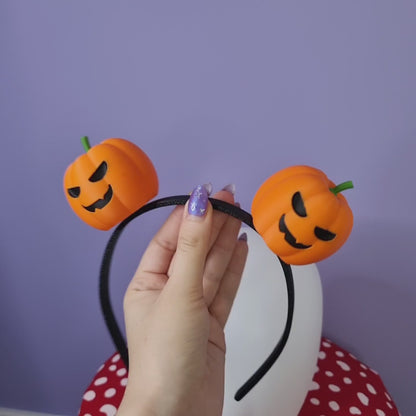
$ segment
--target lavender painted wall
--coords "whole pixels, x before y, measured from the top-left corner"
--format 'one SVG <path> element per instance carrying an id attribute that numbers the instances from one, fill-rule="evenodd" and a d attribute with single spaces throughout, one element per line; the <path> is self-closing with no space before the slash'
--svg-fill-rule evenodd
<path id="1" fill-rule="evenodd" d="M 414 327 L 416 296 L 415 213 L 416 109 L 416 5 L 415 1 L 259 2 L 184 2 L 2 0 L 0 4 L 0 118 L 1 140 L 0 163 L 1 203 L 0 232 L 0 407 L 13 407 L 72 415 L 77 411 L 83 391 L 99 365 L 114 351 L 102 321 L 97 296 L 97 274 L 101 256 L 109 234 L 88 228 L 69 210 L 62 191 L 62 175 L 67 165 L 82 152 L 79 137 L 87 133 L 94 144 L 110 136 L 129 138 L 148 152 L 159 172 L 162 196 L 188 192 L 195 184 L 211 180 L 216 189 L 235 181 L 238 201 L 248 210 L 255 191 L 264 179 L 279 169 L 292 164 L 309 164 L 322 168 L 335 182 L 352 179 L 357 187 L 347 195 L 357 221 L 350 239 L 339 253 L 320 264 L 325 300 L 324 333 L 379 371 L 404 416 L 415 414 L 416 338 Z M 122 294 L 148 239 L 167 211 L 152 214 L 126 231 L 115 257 L 112 288 L 120 319 Z"/>

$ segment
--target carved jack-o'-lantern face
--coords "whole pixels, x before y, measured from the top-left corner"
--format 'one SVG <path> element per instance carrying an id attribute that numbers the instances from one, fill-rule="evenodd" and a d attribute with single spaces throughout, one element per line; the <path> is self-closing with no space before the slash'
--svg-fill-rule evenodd
<path id="1" fill-rule="evenodd" d="M 345 198 L 339 192 L 352 187 L 352 182 L 345 182 L 337 187 L 322 171 L 308 166 L 294 166 L 278 172 L 267 180 L 259 189 L 254 198 L 252 206 L 253 221 L 257 231 L 261 234 L 269 248 L 287 263 L 298 265 L 312 263 L 322 260 L 334 253 L 342 246 L 350 234 L 353 223 L 353 217 L 352 212 Z"/>
<path id="2" fill-rule="evenodd" d="M 145 153 L 135 145 L 127 140 L 115 138 L 106 140 L 100 144 L 90 148 L 87 138 L 82 138 L 87 153 L 80 156 L 67 168 L 64 177 L 64 188 L 67 199 L 71 207 L 78 216 L 89 225 L 102 230 L 107 230 L 116 225 L 155 196 L 158 191 L 158 181 L 156 172 L 152 163 Z"/>

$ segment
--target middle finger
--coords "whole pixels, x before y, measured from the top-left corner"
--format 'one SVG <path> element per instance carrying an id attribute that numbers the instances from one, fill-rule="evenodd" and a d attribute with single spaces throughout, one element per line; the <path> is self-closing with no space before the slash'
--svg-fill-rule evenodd
<path id="1" fill-rule="evenodd" d="M 236 244 L 241 224 L 241 221 L 225 213 L 219 212 L 212 231 L 210 245 L 210 250 L 206 261 L 203 280 L 204 290 L 204 296 L 208 306 L 211 304 L 220 286 L 222 279 L 230 261 Z M 225 200 L 230 203 L 234 202 L 230 199 L 230 195 L 225 195 L 229 192 L 222 191 L 213 196 L 218 199 Z"/>

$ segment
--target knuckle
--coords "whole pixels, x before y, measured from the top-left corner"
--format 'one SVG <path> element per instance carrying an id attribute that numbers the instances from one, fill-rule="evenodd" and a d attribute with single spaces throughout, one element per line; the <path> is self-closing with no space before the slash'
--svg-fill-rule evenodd
<path id="1" fill-rule="evenodd" d="M 176 248 L 176 246 L 174 242 L 169 240 L 169 239 L 158 236 L 159 237 L 155 238 L 155 242 L 158 246 L 164 250 L 171 252 L 174 252 Z"/>
<path id="2" fill-rule="evenodd" d="M 197 248 L 201 245 L 201 240 L 197 235 L 193 235 L 189 233 L 184 233 L 179 236 L 178 241 L 178 249 L 185 253 L 191 252 Z"/>

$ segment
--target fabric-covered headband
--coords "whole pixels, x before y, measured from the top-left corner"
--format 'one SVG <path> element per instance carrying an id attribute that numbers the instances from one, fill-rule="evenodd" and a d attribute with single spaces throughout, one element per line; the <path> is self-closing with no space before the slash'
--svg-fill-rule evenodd
<path id="1" fill-rule="evenodd" d="M 213 208 L 239 219 L 259 233 L 269 248 L 277 255 L 284 272 L 288 296 L 288 311 L 284 331 L 272 352 L 262 365 L 236 393 L 235 399 L 240 400 L 254 387 L 273 365 L 285 347 L 292 325 L 295 298 L 291 265 L 303 265 L 321 261 L 336 252 L 349 237 L 353 224 L 353 214 L 345 198 L 340 192 L 353 187 L 351 180 L 336 186 L 321 170 L 307 166 L 293 166 L 275 173 L 260 186 L 252 202 L 251 214 L 238 207 L 210 197 Z M 78 157 L 67 169 L 64 176 L 64 192 L 73 211 L 86 223 L 100 230 L 108 230 L 118 224 L 106 246 L 101 265 L 99 291 L 102 310 L 109 333 L 127 368 L 128 356 L 126 343 L 115 318 L 109 295 L 109 274 L 114 249 L 123 229 L 134 219 L 151 210 L 170 205 L 185 205 L 190 195 L 171 196 L 148 202 L 158 194 L 158 179 L 156 171 L 149 157 L 136 145 L 124 139 L 116 138 L 108 139 L 91 148 L 86 135 L 81 140 L 86 153 Z"/>

